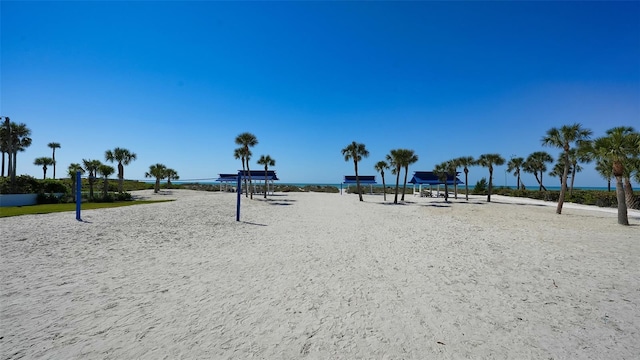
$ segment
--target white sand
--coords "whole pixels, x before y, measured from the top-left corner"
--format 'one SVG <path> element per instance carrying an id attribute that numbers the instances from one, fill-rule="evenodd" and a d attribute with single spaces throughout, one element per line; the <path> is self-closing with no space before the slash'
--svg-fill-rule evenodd
<path id="1" fill-rule="evenodd" d="M 406 205 L 382 204 L 382 196 L 366 196 L 363 204 L 353 195 L 302 193 L 277 194 L 268 201 L 243 199 L 242 222 L 235 222 L 235 194 L 177 190 L 159 195 L 143 192 L 146 197 L 178 199 L 172 202 L 82 212 L 85 222 L 77 222 L 72 212 L 1 219 L 0 358 L 103 359 L 240 359 L 251 358 L 278 359 L 312 358 L 321 359 L 455 359 L 464 358 L 521 359 L 635 359 L 640 355 L 640 213 L 630 212 L 631 227 L 617 226 L 615 211 L 585 210 L 566 204 L 563 215 L 555 215 L 554 204 L 495 196 L 488 205 L 481 196 L 446 204 L 442 200 L 408 196 Z"/>

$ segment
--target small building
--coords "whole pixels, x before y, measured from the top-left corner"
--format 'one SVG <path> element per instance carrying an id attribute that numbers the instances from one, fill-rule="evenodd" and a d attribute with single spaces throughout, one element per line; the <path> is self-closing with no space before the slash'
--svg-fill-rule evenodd
<path id="1" fill-rule="evenodd" d="M 439 196 L 440 189 L 440 185 L 446 184 L 434 172 L 422 171 L 415 171 L 413 176 L 409 183 L 413 184 L 414 190 L 414 195 L 426 196 L 430 196 L 433 190 L 433 186 L 436 185 L 437 187 L 437 196 Z M 455 176 L 451 175 L 447 175 L 446 185 L 452 185 L 450 186 L 464 184 L 457 176 L 460 173 L 458 171 Z M 423 186 L 427 185 L 429 186 L 429 192 L 423 192 Z M 416 192 L 416 184 L 420 188 Z"/>
<path id="2" fill-rule="evenodd" d="M 229 191 L 229 185 L 234 192 L 235 190 L 234 186 L 238 184 L 237 183 L 239 173 L 242 173 L 241 181 L 244 183 L 245 179 L 249 180 L 249 175 L 251 176 L 252 184 L 254 188 L 254 193 L 258 192 L 258 189 L 261 185 L 268 193 L 269 189 L 269 184 L 271 184 L 271 192 L 273 192 L 274 181 L 278 181 L 279 179 L 274 170 L 268 170 L 265 177 L 265 170 L 252 170 L 249 172 L 245 170 L 239 170 L 238 173 L 233 174 L 219 174 L 219 178 L 215 180 L 220 183 L 220 190 L 223 191 L 223 183 L 224 185 L 224 191 Z"/>
<path id="3" fill-rule="evenodd" d="M 360 175 L 358 176 L 360 184 L 363 185 L 369 184 L 370 186 L 370 193 L 374 193 L 373 192 L 372 188 L 374 184 L 377 184 L 375 177 L 375 175 Z M 351 176 L 349 175 L 345 175 L 342 184 L 346 184 L 348 189 L 350 185 L 355 185 L 357 184 L 356 177 L 355 175 Z M 341 189 L 342 191 L 342 187 L 341 185 Z"/>

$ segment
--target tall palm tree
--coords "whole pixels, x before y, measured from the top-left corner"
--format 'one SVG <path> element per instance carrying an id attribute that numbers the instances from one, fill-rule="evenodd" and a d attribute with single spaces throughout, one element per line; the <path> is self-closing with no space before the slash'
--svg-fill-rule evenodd
<path id="1" fill-rule="evenodd" d="M 625 164 L 631 158 L 637 157 L 640 152 L 636 143 L 638 140 L 638 136 L 633 127 L 621 126 L 623 127 L 617 127 L 607 130 L 607 135 L 596 139 L 593 144 L 593 154 L 596 159 L 605 159 L 611 162 L 613 175 L 616 179 L 616 194 L 618 206 L 618 224 L 624 225 L 628 225 L 627 206 L 625 196 L 625 190 L 623 186 L 623 178 L 625 174 Z"/>
<path id="2" fill-rule="evenodd" d="M 403 191 L 401 199 L 401 201 L 405 201 L 406 186 L 407 182 L 408 172 L 409 165 L 416 163 L 418 161 L 418 157 L 413 150 L 406 149 L 402 149 L 403 153 L 402 156 L 403 164 L 402 164 L 405 170 L 404 182 L 403 187 Z"/>
<path id="3" fill-rule="evenodd" d="M 396 175 L 396 180 L 395 191 L 394 204 L 398 203 L 399 179 L 402 166 L 402 149 L 394 149 L 389 152 L 391 153 L 385 156 L 390 165 L 392 173 Z"/>
<path id="4" fill-rule="evenodd" d="M 12 159 L 9 164 L 11 168 L 10 174 L 12 183 L 16 182 L 15 181 L 17 165 L 17 153 L 25 151 L 32 144 L 32 140 L 30 137 L 31 131 L 26 125 L 22 123 L 18 124 L 14 123 L 11 123 L 11 130 L 10 128 L 11 136 L 10 140 L 12 153 Z"/>
<path id="5" fill-rule="evenodd" d="M 553 157 L 546 152 L 542 151 L 538 151 L 529 155 L 523 164 L 522 172 L 533 173 L 539 185 L 539 191 L 547 190 L 543 183 L 543 175 L 547 170 L 546 163 L 553 163 Z"/>
<path id="6" fill-rule="evenodd" d="M 108 149 L 105 153 L 105 157 L 106 161 L 112 162 L 118 162 L 118 170 L 119 188 L 119 192 L 122 193 L 123 191 L 124 177 L 124 165 L 128 165 L 132 161 L 137 159 L 137 155 L 127 149 L 116 147 L 113 151 Z"/>
<path id="7" fill-rule="evenodd" d="M 38 166 L 42 166 L 43 170 L 43 179 L 46 179 L 46 174 L 48 166 L 53 165 L 53 159 L 48 157 L 40 157 L 35 159 L 34 164 L 34 165 Z"/>
<path id="8" fill-rule="evenodd" d="M 145 173 L 145 177 L 150 178 L 151 178 L 155 177 L 156 181 L 155 182 L 154 193 L 158 193 L 160 190 L 160 181 L 166 177 L 166 171 L 167 167 L 162 164 L 158 163 L 150 166 L 149 171 Z"/>
<path id="9" fill-rule="evenodd" d="M 491 197 L 493 185 L 493 166 L 496 165 L 500 166 L 505 163 L 505 159 L 501 155 L 493 153 L 495 154 L 481 154 L 477 162 L 480 166 L 487 167 L 489 170 L 490 177 L 489 175 L 487 202 L 491 202 Z"/>
<path id="10" fill-rule="evenodd" d="M 611 190 L 611 180 L 614 176 L 613 175 L 613 164 L 611 160 L 607 158 L 598 158 L 596 162 L 595 170 L 607 181 L 607 186 L 609 193 Z"/>
<path id="11" fill-rule="evenodd" d="M 91 160 L 83 159 L 83 163 L 84 167 L 88 173 L 88 180 L 90 192 L 89 197 L 92 201 L 94 198 L 93 187 L 97 177 L 97 169 L 103 164 L 98 160 Z"/>
<path id="12" fill-rule="evenodd" d="M 592 142 L 587 140 L 579 142 L 575 148 L 570 149 L 569 153 L 569 157 L 571 173 L 571 183 L 569 187 L 569 195 L 571 195 L 573 190 L 576 176 L 576 174 L 582 170 L 580 163 L 590 163 L 593 159 L 592 152 Z"/>
<path id="13" fill-rule="evenodd" d="M 265 200 L 267 198 L 268 182 L 267 175 L 268 177 L 268 167 L 271 166 L 275 166 L 275 159 L 272 158 L 268 155 L 261 155 L 261 156 L 257 162 L 258 165 L 262 165 L 264 166 L 265 174 L 265 187 L 264 196 Z"/>
<path id="14" fill-rule="evenodd" d="M 80 164 L 75 163 L 71 163 L 68 168 L 68 174 L 71 180 L 72 184 L 72 194 L 73 200 L 75 203 L 76 199 L 76 188 L 77 172 L 79 172 L 84 175 L 85 171 Z"/>
<path id="15" fill-rule="evenodd" d="M 588 140 L 592 134 L 591 130 L 583 128 L 581 124 L 577 123 L 570 125 L 564 125 L 560 128 L 553 128 L 549 129 L 541 141 L 544 146 L 550 146 L 559 148 L 563 150 L 564 170 L 562 177 L 562 184 L 558 201 L 558 205 L 556 211 L 557 214 L 561 214 L 566 192 L 568 174 L 570 164 L 569 153 L 572 147 L 578 145 L 582 142 Z"/>
<path id="16" fill-rule="evenodd" d="M 444 162 L 435 166 L 433 170 L 434 174 L 438 177 L 438 179 L 444 183 L 445 187 L 445 202 L 449 203 L 448 202 L 448 181 L 449 174 L 453 171 L 451 169 L 453 165 L 449 162 Z M 453 172 L 455 172 L 454 168 Z"/>
<path id="17" fill-rule="evenodd" d="M 517 179 L 517 190 L 520 190 L 521 186 L 521 170 L 525 161 L 526 160 L 522 157 L 513 157 L 515 158 L 511 158 L 507 164 L 507 172 L 512 173 L 512 171 L 514 175 Z"/>
<path id="18" fill-rule="evenodd" d="M 55 181 L 56 175 L 56 168 L 55 151 L 56 149 L 61 147 L 60 143 L 54 142 L 52 142 L 48 144 L 48 147 L 52 149 L 53 168 L 53 178 Z"/>
<path id="19" fill-rule="evenodd" d="M 469 173 L 468 167 L 473 166 L 475 165 L 475 161 L 473 157 L 469 156 L 465 156 L 467 157 L 460 157 L 456 159 L 455 160 L 458 165 L 463 167 L 463 170 L 465 174 L 465 189 L 466 201 L 468 201 L 468 171 Z"/>
<path id="20" fill-rule="evenodd" d="M 253 190 L 251 182 L 251 174 L 249 164 L 249 159 L 250 153 L 249 148 L 254 146 L 258 144 L 258 141 L 255 135 L 248 132 L 245 132 L 240 134 L 236 137 L 235 142 L 237 145 L 241 145 L 244 149 L 244 153 L 246 162 L 249 183 L 250 193 L 250 198 L 253 199 Z M 245 189 L 246 187 L 246 183 L 245 181 Z M 249 192 L 249 189 L 246 191 Z"/>
<path id="21" fill-rule="evenodd" d="M 174 180 L 179 180 L 180 177 L 179 176 L 176 170 L 169 168 L 167 168 L 166 171 L 165 176 L 167 179 L 167 186 L 170 187 L 171 187 L 171 181 Z"/>
<path id="22" fill-rule="evenodd" d="M 97 170 L 99 174 L 103 177 L 103 199 L 106 199 L 108 194 L 108 177 L 112 175 L 115 171 L 115 169 L 111 166 L 103 164 L 99 166 Z"/>
<path id="23" fill-rule="evenodd" d="M 243 148 L 245 147 L 241 147 L 234 150 L 234 158 L 237 159 L 241 159 L 242 163 L 242 171 L 244 182 L 245 194 L 248 198 L 248 194 L 247 179 L 244 175 L 246 170 L 246 166 L 245 163 L 251 158 L 252 154 L 250 150 Z"/>
<path id="24" fill-rule="evenodd" d="M 386 187 L 384 175 L 384 170 L 389 168 L 389 166 L 386 162 L 382 160 L 377 162 L 374 167 L 376 171 L 380 172 L 382 180 L 383 186 L 383 198 L 385 202 L 386 200 Z"/>
<path id="25" fill-rule="evenodd" d="M 2 154 L 2 167 L 1 176 L 4 177 L 5 175 L 5 155 L 9 153 L 9 161 L 11 161 L 11 155 L 12 151 L 10 149 L 10 141 L 9 143 L 10 135 L 10 131 L 11 123 L 9 117 L 0 117 L 4 120 L 0 128 L 0 151 Z M 9 176 L 10 171 L 6 172 Z"/>
<path id="26" fill-rule="evenodd" d="M 354 164 L 356 181 L 357 189 L 360 201 L 363 201 L 358 171 L 358 162 L 362 160 L 363 156 L 365 158 L 369 156 L 369 153 L 363 143 L 356 143 L 354 140 L 353 142 L 344 148 L 343 148 L 341 152 L 344 157 L 345 161 L 353 160 Z"/>

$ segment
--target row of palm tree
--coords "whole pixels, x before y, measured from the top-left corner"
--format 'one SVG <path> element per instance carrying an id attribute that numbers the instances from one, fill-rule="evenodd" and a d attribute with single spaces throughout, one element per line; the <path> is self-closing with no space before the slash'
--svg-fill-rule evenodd
<path id="1" fill-rule="evenodd" d="M 11 122 L 10 117 L 3 117 L 3 122 L 0 128 L 0 151 L 2 155 L 1 176 L 5 177 L 5 158 L 7 159 L 6 164 L 7 176 L 11 178 L 12 185 L 14 183 L 16 175 L 17 154 L 26 150 L 32 144 L 31 131 L 24 123 L 19 123 Z"/>
<path id="2" fill-rule="evenodd" d="M 613 176 L 616 180 L 616 193 L 618 205 L 618 224 L 628 225 L 627 208 L 635 206 L 635 199 L 631 185 L 632 176 L 640 183 L 640 134 L 634 128 L 626 126 L 609 129 L 604 136 L 591 141 L 592 131 L 577 123 L 548 130 L 541 140 L 543 146 L 555 147 L 561 150 L 560 157 L 550 174 L 560 177 L 561 186 L 556 213 L 561 214 L 567 191 L 571 194 L 577 172 L 581 171 L 580 164 L 596 160 L 596 169 L 609 183 Z M 494 167 L 507 163 L 507 171 L 517 177 L 517 189 L 526 188 L 521 180 L 521 172 L 532 173 L 538 182 L 540 191 L 547 189 L 543 184 L 543 175 L 547 170 L 547 164 L 554 162 L 552 155 L 542 151 L 536 151 L 526 158 L 513 156 L 508 162 L 499 154 L 489 153 L 480 155 L 477 160 L 469 156 L 452 159 L 435 166 L 433 171 L 445 184 L 445 201 L 448 201 L 447 176 L 457 176 L 458 168 L 462 167 L 465 174 L 465 194 L 468 201 L 468 167 L 473 166 L 486 167 L 489 171 L 487 202 L 491 201 Z M 380 172 L 385 190 L 383 198 L 386 202 L 386 186 L 383 171 L 391 167 L 392 173 L 397 175 L 394 203 L 397 203 L 400 171 L 404 167 L 405 175 L 402 199 L 403 202 L 409 165 L 416 162 L 418 158 L 412 150 L 404 149 L 395 149 L 385 158 L 389 162 L 379 161 L 374 166 L 375 170 Z M 364 144 L 354 141 L 342 150 L 345 161 L 354 161 L 357 190 L 361 201 L 363 201 L 358 172 L 358 163 L 369 154 Z M 457 199 L 457 185 L 454 180 L 454 192 Z M 571 178 L 570 187 L 567 181 Z"/>
<path id="3" fill-rule="evenodd" d="M 169 168 L 163 164 L 157 163 L 149 167 L 149 171 L 145 173 L 145 177 L 150 178 L 155 178 L 154 193 L 158 193 L 160 190 L 160 183 L 162 179 L 167 179 L 167 184 L 170 188 L 171 184 L 171 180 L 179 180 L 178 172 L 171 168 Z"/>
<path id="4" fill-rule="evenodd" d="M 250 148 L 256 146 L 258 143 L 257 137 L 253 134 L 248 132 L 244 132 L 235 137 L 235 143 L 241 146 L 234 150 L 234 159 L 241 159 L 243 173 L 247 173 L 247 177 L 243 177 L 244 181 L 245 197 L 249 197 L 253 199 L 254 190 L 252 185 L 252 181 L 250 167 L 249 165 L 252 154 Z M 262 155 L 257 162 L 258 165 L 263 165 L 265 173 L 265 185 L 264 198 L 267 199 L 267 188 L 266 190 L 268 171 L 269 167 L 275 166 L 275 160 L 269 155 Z"/>

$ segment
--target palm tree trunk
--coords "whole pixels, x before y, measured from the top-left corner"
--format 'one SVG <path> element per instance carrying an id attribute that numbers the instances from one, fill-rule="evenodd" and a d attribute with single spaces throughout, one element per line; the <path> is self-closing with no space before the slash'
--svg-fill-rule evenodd
<path id="1" fill-rule="evenodd" d="M 448 203 L 448 185 L 446 179 L 444 183 L 445 187 L 445 202 Z"/>
<path id="2" fill-rule="evenodd" d="M 574 182 L 575 180 L 576 170 L 577 164 L 574 164 L 572 171 L 572 175 L 570 187 L 569 192 L 569 194 L 571 197 L 574 186 Z"/>
<path id="3" fill-rule="evenodd" d="M 154 193 L 158 193 L 160 189 L 160 178 L 156 178 L 155 186 L 154 191 Z"/>
<path id="4" fill-rule="evenodd" d="M 539 184 L 539 191 L 542 191 L 543 189 L 542 181 L 541 180 L 538 176 L 538 172 L 536 171 L 534 171 L 534 175 L 536 179 L 536 180 Z"/>
<path id="5" fill-rule="evenodd" d="M 250 192 L 250 199 L 253 199 L 253 193 L 252 182 L 250 169 L 249 165 L 249 161 L 247 161 L 247 169 Z"/>
<path id="6" fill-rule="evenodd" d="M 5 152 L 2 152 L 2 165 L 1 176 L 4 177 L 5 171 Z"/>
<path id="7" fill-rule="evenodd" d="M 625 176 L 624 180 L 625 202 L 628 209 L 636 209 L 637 207 L 637 201 L 633 193 L 633 189 L 629 178 Z"/>
<path id="8" fill-rule="evenodd" d="M 123 193 L 124 175 L 124 171 L 123 166 L 121 162 L 119 162 L 118 165 L 118 169 L 119 187 L 119 193 Z"/>
<path id="9" fill-rule="evenodd" d="M 408 166 L 406 166 L 405 169 L 405 173 L 403 187 L 403 191 L 401 199 L 401 201 L 404 201 L 405 199 L 406 186 L 407 180 L 408 170 Z"/>
<path id="10" fill-rule="evenodd" d="M 607 179 L 607 182 L 608 192 L 612 191 L 611 190 L 611 179 Z"/>
<path id="11" fill-rule="evenodd" d="M 383 196 L 385 203 L 386 201 L 386 187 L 384 175 L 384 173 L 382 170 L 381 174 L 383 185 Z"/>
<path id="12" fill-rule="evenodd" d="M 103 191 L 103 198 L 106 200 L 107 195 L 108 191 L 108 181 L 106 177 L 104 178 Z"/>
<path id="13" fill-rule="evenodd" d="M 466 168 L 464 169 L 465 175 L 465 191 L 466 201 L 468 201 L 469 200 L 468 195 L 468 169 Z"/>
<path id="14" fill-rule="evenodd" d="M 457 188 L 457 183 L 456 178 L 457 180 L 457 170 L 454 174 L 454 197 L 457 201 L 458 197 Z M 445 192 L 446 190 L 446 180 L 445 182 Z"/>
<path id="15" fill-rule="evenodd" d="M 265 184 L 264 195 L 264 199 L 267 199 L 268 180 L 267 179 L 268 173 L 268 169 L 266 165 L 265 167 Z"/>
<path id="16" fill-rule="evenodd" d="M 489 202 L 491 201 L 492 185 L 493 171 L 491 168 L 490 173 L 488 188 L 487 202 Z"/>
<path id="17" fill-rule="evenodd" d="M 567 186 L 567 181 L 569 170 L 568 158 L 568 154 L 566 150 L 564 154 L 565 162 L 563 174 L 560 193 L 558 201 L 558 205 L 556 211 L 557 214 L 561 214 L 566 192 Z"/>
<path id="18" fill-rule="evenodd" d="M 396 181 L 395 193 L 394 204 L 396 204 L 398 203 L 398 199 L 399 181 L 400 174 L 400 170 L 399 166 L 396 170 L 397 174 Z"/>
<path id="19" fill-rule="evenodd" d="M 520 173 L 518 170 L 517 175 L 517 190 L 520 190 L 521 188 L 521 182 Z"/>
<path id="20" fill-rule="evenodd" d="M 53 164 L 53 178 L 55 181 L 56 175 L 56 168 L 55 153 L 55 149 L 54 147 L 52 156 Z"/>
<path id="21" fill-rule="evenodd" d="M 355 176 L 356 178 L 357 189 L 359 197 L 359 201 L 363 201 L 362 191 L 361 190 L 359 178 L 358 173 L 358 169 L 356 157 L 354 157 Z"/>
<path id="22" fill-rule="evenodd" d="M 629 225 L 627 213 L 627 206 L 625 200 L 625 189 L 624 191 L 622 176 L 616 176 L 616 195 L 618 206 L 618 224 L 623 225 Z"/>

